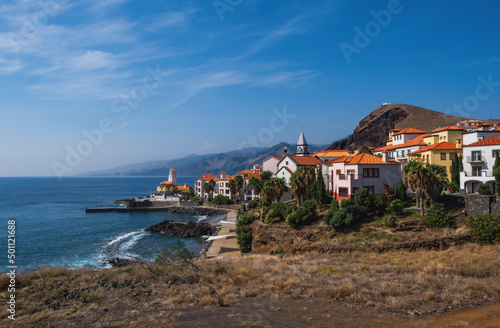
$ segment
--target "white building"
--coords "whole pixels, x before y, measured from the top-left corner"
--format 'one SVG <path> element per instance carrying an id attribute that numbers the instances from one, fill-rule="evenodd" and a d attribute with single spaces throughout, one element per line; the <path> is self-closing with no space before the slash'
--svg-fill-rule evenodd
<path id="1" fill-rule="evenodd" d="M 285 147 L 282 159 L 278 162 L 278 168 L 276 173 L 276 177 L 284 180 L 286 184 L 289 184 L 291 176 L 295 172 L 301 167 L 311 166 L 314 167 L 316 172 L 320 171 L 321 167 L 322 161 L 316 157 L 310 155 L 308 148 L 308 145 L 304 136 L 303 132 L 301 132 L 297 145 L 297 150 L 295 155 L 290 155 Z"/>
<path id="2" fill-rule="evenodd" d="M 388 153 L 389 158 L 394 159 L 403 163 L 406 163 L 408 159 L 407 155 L 412 152 L 416 151 L 423 147 L 428 146 L 424 141 L 424 137 L 429 134 L 424 131 L 412 128 L 407 128 L 402 130 L 394 129 L 389 131 L 389 139 L 386 146 L 380 147 L 374 150 L 374 155 L 381 155 L 385 152 L 389 152 Z"/>
<path id="3" fill-rule="evenodd" d="M 361 188 L 366 188 L 374 194 L 384 194 L 383 183 L 393 186 L 398 186 L 402 178 L 402 166 L 400 162 L 388 158 L 387 151 L 380 157 L 364 153 L 352 156 L 344 156 L 328 162 L 323 163 L 322 172 L 326 178 L 324 178 L 328 193 L 339 200 L 351 198 L 356 191 Z"/>
<path id="4" fill-rule="evenodd" d="M 464 134 L 464 142 L 469 140 L 470 135 L 475 133 L 479 140 L 469 144 L 464 144 L 463 149 L 464 154 L 463 165 L 464 170 L 460 172 L 460 188 L 463 193 L 473 193 L 477 192 L 478 184 L 482 182 L 488 184 L 492 192 L 496 194 L 495 178 L 493 175 L 493 169 L 497 153 L 500 155 L 500 135 L 495 135 L 485 138 L 484 139 L 483 131 L 478 131 L 468 134 L 467 140 Z M 499 130 L 496 134 L 500 134 Z"/>
<path id="5" fill-rule="evenodd" d="M 273 175 L 271 176 L 275 179 L 278 168 L 278 164 L 282 157 L 275 156 L 271 156 L 263 161 L 263 171 L 268 171 L 272 173 Z"/>

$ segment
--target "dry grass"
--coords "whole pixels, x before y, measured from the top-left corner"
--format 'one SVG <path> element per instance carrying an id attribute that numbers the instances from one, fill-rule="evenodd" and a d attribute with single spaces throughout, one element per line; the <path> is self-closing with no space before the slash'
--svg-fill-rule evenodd
<path id="1" fill-rule="evenodd" d="M 61 268 L 43 268 L 20 275 L 17 280 L 23 283 L 17 295 L 19 301 L 17 311 L 18 319 L 32 322 L 66 316 L 99 308 L 113 309 L 119 302 L 138 302 L 147 306 L 160 306 L 164 308 L 222 306 L 243 298 L 266 297 L 304 297 L 327 302 L 338 301 L 348 305 L 374 306 L 376 310 L 400 312 L 415 309 L 422 311 L 437 310 L 449 305 L 454 308 L 500 301 L 500 245 L 484 246 L 469 244 L 438 252 L 393 252 L 384 254 L 364 253 L 321 255 L 280 256 L 252 255 L 237 259 L 198 260 L 190 264 L 177 264 L 145 266 L 99 270 L 84 269 L 75 271 Z M 0 291 L 3 299 L 8 296 L 4 286 Z M 7 312 L 2 310 L 2 321 L 6 320 Z"/>

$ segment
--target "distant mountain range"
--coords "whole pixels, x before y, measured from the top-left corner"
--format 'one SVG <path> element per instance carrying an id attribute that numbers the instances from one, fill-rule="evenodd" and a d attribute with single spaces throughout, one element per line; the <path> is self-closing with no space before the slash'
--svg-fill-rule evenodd
<path id="1" fill-rule="evenodd" d="M 295 152 L 296 145 L 293 145 L 283 142 L 269 148 L 250 148 L 222 153 L 199 155 L 192 154 L 182 158 L 162 161 L 152 161 L 134 164 L 125 165 L 120 167 L 78 174 L 78 176 L 168 176 L 170 168 L 175 168 L 177 176 L 200 176 L 204 174 L 209 173 L 217 176 L 221 173 L 233 174 L 246 169 L 252 168 L 253 164 L 261 164 L 266 159 L 271 156 L 281 156 L 285 146 L 289 149 L 291 153 Z M 326 148 L 329 145 L 308 145 L 311 152 L 318 151 Z"/>
<path id="2" fill-rule="evenodd" d="M 175 168 L 177 176 L 200 176 L 206 173 L 217 175 L 221 173 L 234 174 L 245 169 L 249 169 L 255 164 L 262 164 L 263 160 L 271 156 L 281 156 L 285 146 L 294 154 L 296 146 L 283 142 L 269 148 L 250 148 L 222 153 L 203 155 L 191 155 L 177 159 L 161 161 L 152 161 L 127 165 L 115 168 L 84 173 L 78 176 L 168 176 L 170 168 Z M 396 128 L 401 129 L 411 127 L 430 132 L 434 129 L 445 126 L 453 125 L 467 118 L 446 114 L 415 106 L 404 104 L 389 104 L 377 108 L 364 118 L 354 130 L 352 134 L 343 139 L 335 141 L 329 145 L 308 145 L 311 152 L 318 151 L 326 148 L 333 149 L 345 149 L 354 150 L 365 145 L 373 147 L 379 147 L 385 145 L 389 130 Z M 499 123 L 498 119 L 483 120 L 490 123 Z"/>

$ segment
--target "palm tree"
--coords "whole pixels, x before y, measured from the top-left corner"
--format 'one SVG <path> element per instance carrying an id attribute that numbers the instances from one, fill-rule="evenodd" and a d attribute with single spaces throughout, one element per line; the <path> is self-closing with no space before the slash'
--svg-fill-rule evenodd
<path id="1" fill-rule="evenodd" d="M 273 202 L 276 197 L 276 195 L 272 180 L 268 180 L 265 184 L 261 191 L 261 198 L 265 200 L 270 203 Z"/>
<path id="2" fill-rule="evenodd" d="M 241 201 L 242 199 L 241 194 L 241 190 L 244 189 L 244 181 L 242 176 L 238 175 L 232 180 L 235 181 L 236 187 L 236 192 L 237 192 L 239 196 L 239 200 Z"/>
<path id="3" fill-rule="evenodd" d="M 429 198 L 432 205 L 437 198 L 441 195 L 443 190 L 447 184 L 447 174 L 445 168 L 439 165 L 435 164 L 427 164 L 425 166 L 427 171 L 425 189 L 426 194 Z"/>
<path id="4" fill-rule="evenodd" d="M 281 179 L 278 178 L 271 181 L 273 181 L 273 188 L 275 192 L 275 198 L 277 202 L 279 202 L 285 191 L 287 187 L 286 186 L 285 182 Z"/>
<path id="5" fill-rule="evenodd" d="M 315 169 L 314 167 L 310 166 L 306 166 L 299 168 L 297 171 L 298 173 L 301 177 L 304 183 L 306 189 L 308 189 L 312 184 L 316 176 Z"/>
<path id="6" fill-rule="evenodd" d="M 231 179 L 228 184 L 229 189 L 230 189 L 231 194 L 231 198 L 234 202 L 234 196 L 238 188 L 237 184 L 235 180 L 236 179 Z"/>
<path id="7" fill-rule="evenodd" d="M 423 198 L 424 194 L 429 197 L 431 204 L 433 204 L 436 198 L 440 196 L 447 181 L 446 171 L 441 165 L 423 163 L 416 160 L 410 160 L 403 168 L 403 173 L 407 178 L 411 186 L 416 192 L 417 207 L 420 205 L 422 215 L 425 215 L 425 208 Z"/>
<path id="8" fill-rule="evenodd" d="M 215 189 L 215 182 L 212 178 L 211 180 L 205 183 L 203 187 L 204 191 L 208 193 L 209 193 L 209 200 L 210 202 L 213 198 L 213 193 Z"/>
<path id="9" fill-rule="evenodd" d="M 300 172 L 294 172 L 291 177 L 289 184 L 291 188 L 292 192 L 292 193 L 297 199 L 297 207 L 301 206 L 300 205 L 300 202 L 305 194 L 305 193 L 307 189 L 306 185 L 302 177 L 299 173 Z"/>
<path id="10" fill-rule="evenodd" d="M 365 145 L 366 146 L 363 146 L 358 150 L 358 154 L 366 153 L 369 154 L 373 154 L 373 153 L 370 147 L 369 147 Z"/>
<path id="11" fill-rule="evenodd" d="M 255 177 L 251 177 L 248 182 L 248 186 L 253 190 L 254 194 L 260 194 L 262 187 L 262 181 L 259 179 Z"/>
<path id="12" fill-rule="evenodd" d="M 423 216 L 425 213 L 423 202 L 423 190 L 425 178 L 425 174 L 424 165 L 422 162 L 415 160 L 410 160 L 403 168 L 403 173 L 407 178 L 411 188 L 416 191 L 416 204 L 417 208 L 420 206 L 422 214 Z"/>

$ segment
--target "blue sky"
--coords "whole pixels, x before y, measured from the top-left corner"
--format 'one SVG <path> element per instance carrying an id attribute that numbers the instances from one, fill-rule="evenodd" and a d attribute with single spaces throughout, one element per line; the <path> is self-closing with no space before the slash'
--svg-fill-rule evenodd
<path id="1" fill-rule="evenodd" d="M 363 117 L 385 102 L 402 102 L 452 114 L 478 118 L 500 118 L 500 45 L 498 38 L 500 2 L 447 1 L 438 3 L 427 1 L 269 1 L 259 0 L 164 1 L 91 0 L 85 1 L 44 0 L 38 1 L 2 1 L 0 11 L 0 176 L 68 175 L 143 161 L 176 158 L 195 153 L 199 154 L 234 150 L 248 145 L 271 146 L 281 141 L 296 142 L 302 125 L 309 143 L 326 144 L 349 134 Z"/>

